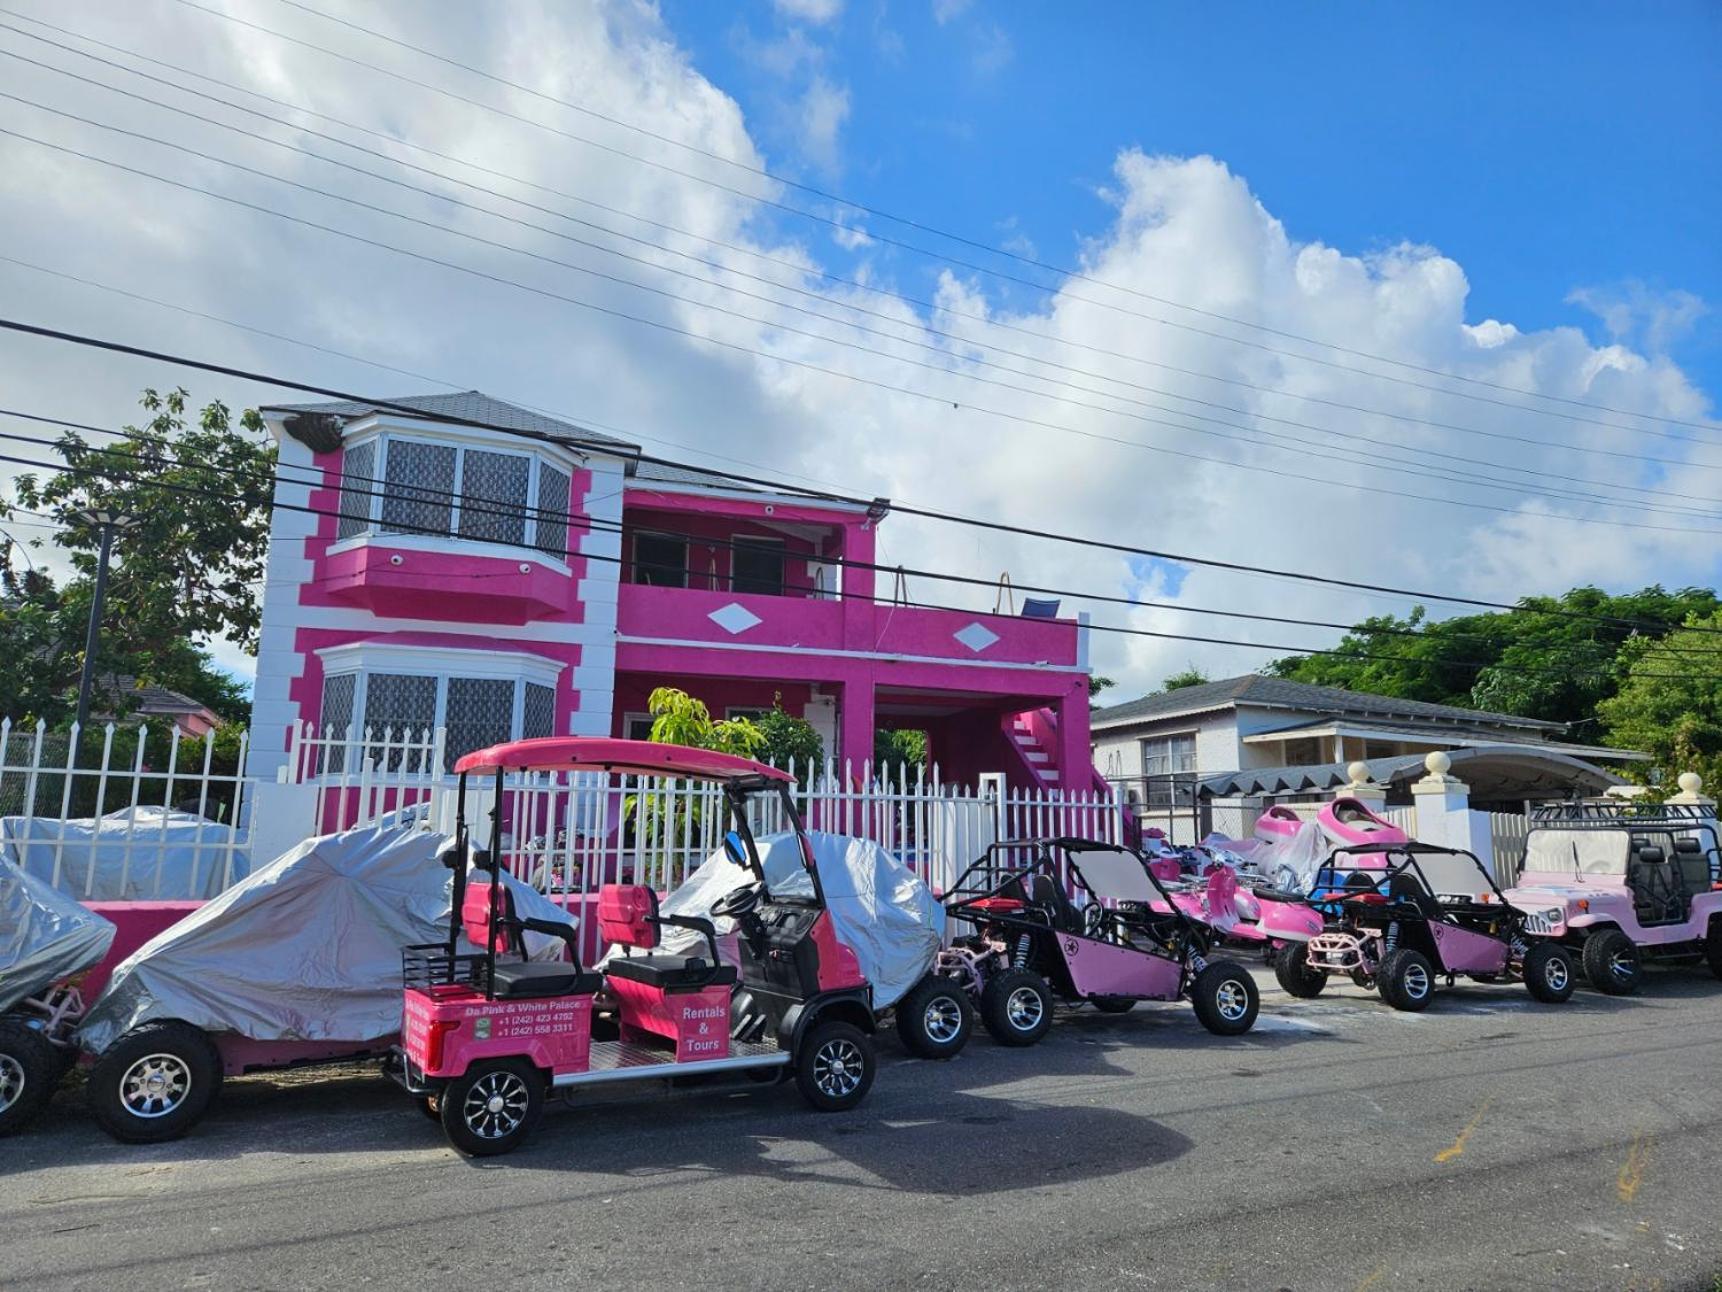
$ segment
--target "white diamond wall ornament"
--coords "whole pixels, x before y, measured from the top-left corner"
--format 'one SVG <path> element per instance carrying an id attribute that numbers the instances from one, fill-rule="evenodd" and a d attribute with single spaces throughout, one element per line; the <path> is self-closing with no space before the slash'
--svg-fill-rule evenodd
<path id="1" fill-rule="evenodd" d="M 977 654 L 983 652 L 999 640 L 997 635 L 977 621 L 952 634 L 958 642 Z"/>
<path id="2" fill-rule="evenodd" d="M 733 636 L 742 633 L 762 622 L 761 618 L 740 604 L 733 602 L 709 613 L 708 618 Z"/>

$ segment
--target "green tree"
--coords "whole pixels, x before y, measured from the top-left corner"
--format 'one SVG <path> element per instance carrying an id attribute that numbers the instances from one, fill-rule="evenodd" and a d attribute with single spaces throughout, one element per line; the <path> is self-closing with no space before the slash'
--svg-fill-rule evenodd
<path id="1" fill-rule="evenodd" d="M 253 409 L 235 421 L 225 404 L 211 402 L 192 418 L 183 388 L 163 394 L 150 388 L 140 399 L 150 419 L 141 427 L 127 427 L 113 443 L 93 444 L 69 431 L 57 443 L 66 467 L 46 476 L 24 474 L 15 479 L 12 499 L 0 502 L 0 519 L 18 508 L 52 515 L 61 526 L 52 541 L 69 555 L 73 574 L 57 582 L 14 543 L 0 548 L 0 698 L 13 718 L 40 718 L 62 725 L 73 708 L 101 531 L 78 514 L 96 506 L 122 511 L 137 522 L 115 535 L 96 672 L 99 677 L 129 676 L 189 693 L 229 719 L 244 717 L 245 690 L 214 667 L 203 643 L 221 637 L 254 651 L 261 616 L 258 592 L 266 555 L 275 450 L 261 438 L 263 425 Z"/>
<path id="2" fill-rule="evenodd" d="M 713 720 L 706 705 L 678 688 L 661 687 L 653 690 L 648 697 L 648 711 L 653 719 L 650 741 L 711 750 L 749 758 L 758 757 L 765 745 L 765 737 L 756 724 L 748 719 Z"/>
<path id="3" fill-rule="evenodd" d="M 874 775 L 896 781 L 900 775 L 912 781 L 919 770 L 927 767 L 928 741 L 926 732 L 912 729 L 882 729 L 876 729 L 873 758 Z"/>
<path id="4" fill-rule="evenodd" d="M 1709 679 L 1722 675 L 1722 669 L 1694 665 L 1699 656 L 1675 652 L 1709 652 L 1722 655 L 1722 640 L 1713 634 L 1722 629 L 1722 611 L 1692 618 L 1684 629 L 1657 641 L 1639 638 L 1622 650 L 1625 678 L 1618 693 L 1597 705 L 1611 744 L 1652 754 L 1652 764 L 1629 764 L 1622 770 L 1627 776 L 1647 782 L 1653 778 L 1672 789 L 1676 777 L 1685 770 L 1700 773 L 1711 793 L 1722 784 L 1722 681 Z"/>
<path id="5" fill-rule="evenodd" d="M 781 697 L 776 697 L 772 708 L 759 716 L 753 723 L 765 738 L 759 755 L 760 759 L 780 768 L 794 767 L 804 781 L 813 770 L 822 766 L 825 755 L 823 741 L 815 728 L 804 719 L 789 714 L 781 707 Z"/>
<path id="6" fill-rule="evenodd" d="M 1157 694 L 1161 694 L 1208 683 L 1211 679 L 1192 663 L 1184 669 L 1165 678 Z"/>

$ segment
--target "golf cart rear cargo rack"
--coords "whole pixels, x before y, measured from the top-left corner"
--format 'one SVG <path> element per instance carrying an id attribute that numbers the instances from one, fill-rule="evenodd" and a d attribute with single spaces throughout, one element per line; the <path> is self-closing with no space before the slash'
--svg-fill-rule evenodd
<path id="1" fill-rule="evenodd" d="M 401 950 L 404 988 L 425 990 L 439 986 L 483 986 L 487 956 L 483 952 L 463 953 L 450 951 L 446 943 L 408 945 Z"/>

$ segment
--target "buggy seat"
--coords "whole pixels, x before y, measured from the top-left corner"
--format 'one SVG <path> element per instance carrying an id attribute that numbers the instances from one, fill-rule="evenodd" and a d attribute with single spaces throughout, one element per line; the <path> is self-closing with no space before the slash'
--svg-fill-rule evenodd
<path id="1" fill-rule="evenodd" d="M 1045 912 L 1053 928 L 1061 932 L 1080 934 L 1084 932 L 1083 917 L 1070 900 L 1055 877 L 1042 873 L 1034 876 L 1032 882 L 1033 902 Z"/>
<path id="2" fill-rule="evenodd" d="M 518 917 L 510 890 L 505 885 L 496 888 L 500 901 L 493 920 L 492 887 L 488 881 L 468 883 L 462 900 L 462 925 L 468 939 L 498 956 L 515 955 L 517 960 L 496 959 L 490 972 L 490 990 L 493 997 L 509 999 L 553 997 L 596 993 L 601 981 L 600 975 L 581 970 L 573 927 L 558 922 Z M 563 938 L 570 960 L 540 962 L 527 960 L 524 933 L 530 931 Z"/>
<path id="3" fill-rule="evenodd" d="M 736 983 L 736 968 L 722 963 L 718 955 L 714 925 L 708 919 L 660 914 L 656 892 L 647 885 L 608 884 L 600 890 L 598 918 L 601 937 L 624 948 L 624 955 L 610 959 L 605 969 L 612 979 L 626 979 L 667 992 L 693 992 L 712 986 L 727 986 Z M 666 925 L 686 928 L 702 934 L 708 942 L 711 958 L 665 954 L 633 955 L 635 949 L 650 952 L 658 946 L 659 929 Z"/>

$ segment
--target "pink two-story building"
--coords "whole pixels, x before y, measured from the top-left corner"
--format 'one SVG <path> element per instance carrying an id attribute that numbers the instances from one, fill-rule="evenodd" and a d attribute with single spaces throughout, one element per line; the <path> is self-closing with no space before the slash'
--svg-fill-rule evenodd
<path id="1" fill-rule="evenodd" d="M 740 487 L 717 476 L 640 462 L 636 446 L 472 392 L 388 400 L 424 415 L 343 403 L 262 409 L 281 449 L 253 715 L 254 755 L 264 776 L 283 764 L 296 723 L 358 732 L 446 727 L 448 757 L 506 738 L 556 734 L 645 735 L 647 695 L 657 686 L 676 685 L 705 701 L 716 716 L 753 713 L 778 703 L 819 730 L 827 751 L 859 772 L 879 727 L 924 729 L 947 781 L 999 770 L 1020 786 L 1092 788 L 1086 629 L 1074 619 L 923 608 L 876 596 L 875 539 L 889 505 L 853 506 Z"/>

